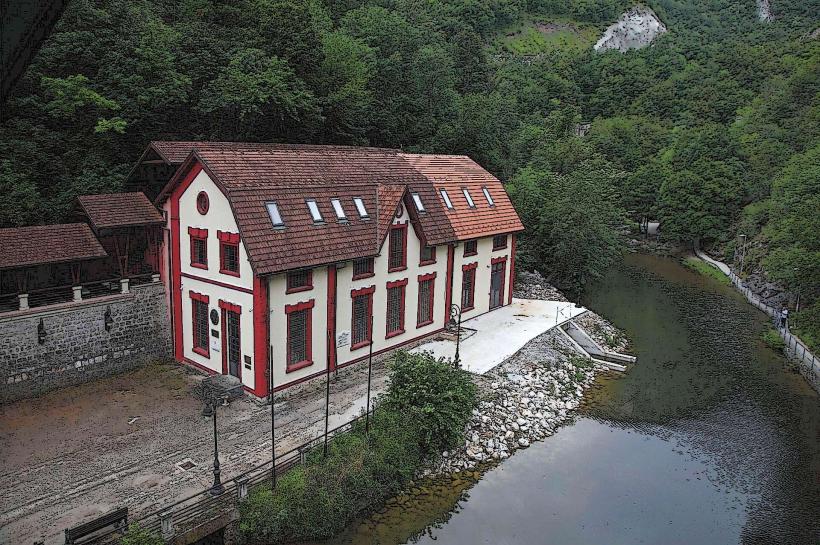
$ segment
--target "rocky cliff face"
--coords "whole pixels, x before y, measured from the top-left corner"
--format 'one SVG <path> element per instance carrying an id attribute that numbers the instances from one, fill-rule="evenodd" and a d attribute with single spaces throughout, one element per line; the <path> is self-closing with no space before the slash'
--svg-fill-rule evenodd
<path id="1" fill-rule="evenodd" d="M 770 22 L 774 20 L 773 15 L 771 11 L 770 0 L 757 0 L 758 14 L 760 21 L 766 22 Z"/>
<path id="2" fill-rule="evenodd" d="M 603 35 L 594 46 L 595 51 L 617 50 L 622 52 L 632 49 L 637 49 L 647 46 L 659 35 L 668 31 L 666 27 L 652 10 L 643 6 L 635 6 L 623 14 L 616 22 L 606 29 Z"/>

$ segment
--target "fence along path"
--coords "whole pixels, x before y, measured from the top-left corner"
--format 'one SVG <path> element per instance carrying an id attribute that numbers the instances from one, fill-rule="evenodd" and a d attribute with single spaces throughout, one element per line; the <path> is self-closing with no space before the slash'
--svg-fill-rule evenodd
<path id="1" fill-rule="evenodd" d="M 820 393 L 820 361 L 797 336 L 793 335 L 786 326 L 781 327 L 778 325 L 777 329 L 786 344 L 785 350 L 790 357 L 797 361 L 803 375 L 814 389 Z M 734 272 L 724 263 L 713 259 L 704 253 L 696 245 L 695 252 L 698 257 L 727 275 L 730 279 L 734 287 L 744 295 L 748 302 L 776 320 L 778 309 L 766 304 L 752 292 Z"/>

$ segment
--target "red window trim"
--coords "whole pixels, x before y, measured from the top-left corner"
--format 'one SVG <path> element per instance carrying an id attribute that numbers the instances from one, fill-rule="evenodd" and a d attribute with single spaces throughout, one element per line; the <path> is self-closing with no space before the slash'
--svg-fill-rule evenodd
<path id="1" fill-rule="evenodd" d="M 407 270 L 407 230 L 408 226 L 407 222 L 402 224 L 395 224 L 391 226 L 390 231 L 398 230 L 402 230 L 402 263 L 399 267 L 388 268 L 389 273 Z M 392 254 L 392 236 L 388 236 L 388 267 L 389 265 L 390 257 Z"/>
<path id="2" fill-rule="evenodd" d="M 307 271 L 307 284 L 304 286 L 292 288 L 290 286 L 290 275 L 296 272 L 302 272 L 300 271 L 288 271 L 286 274 L 286 294 L 296 293 L 300 292 L 309 291 L 313 289 L 312 269 Z"/>
<path id="3" fill-rule="evenodd" d="M 501 256 L 503 257 L 492 258 L 491 261 L 491 265 L 503 262 L 506 262 L 508 258 L 508 256 Z"/>
<path id="4" fill-rule="evenodd" d="M 432 273 L 424 274 L 416 276 L 419 283 L 430 280 L 431 281 L 429 298 L 430 314 L 430 319 L 419 323 L 417 315 L 417 329 L 428 325 L 434 322 L 435 280 L 438 273 L 434 272 Z M 419 288 L 419 290 L 419 296 L 421 293 Z"/>
<path id="5" fill-rule="evenodd" d="M 188 227 L 188 232 L 190 239 L 190 266 L 195 268 L 204 269 L 208 269 L 208 250 L 207 246 L 208 230 L 200 228 Z M 197 262 L 193 261 L 195 256 L 193 248 L 194 247 L 193 240 L 196 239 L 205 241 L 205 259 L 204 263 Z"/>
<path id="6" fill-rule="evenodd" d="M 285 312 L 287 316 L 286 332 L 286 373 L 290 373 L 309 366 L 313 364 L 312 355 L 312 310 L 315 305 L 315 299 L 310 300 L 293 304 L 285 305 Z M 290 362 L 291 357 L 290 344 L 290 327 L 291 313 L 307 310 L 306 331 L 305 339 L 306 347 L 306 359 L 292 364 Z"/>
<path id="7" fill-rule="evenodd" d="M 387 290 L 397 288 L 401 288 L 400 311 L 400 320 L 399 327 L 397 330 L 390 332 L 386 332 L 385 339 L 388 339 L 405 333 L 406 292 L 406 287 L 409 283 L 407 278 L 400 280 L 387 282 L 386 286 Z M 387 301 L 386 305 L 389 304 L 389 290 L 387 296 Z M 386 329 L 390 322 L 386 321 Z"/>
<path id="8" fill-rule="evenodd" d="M 478 264 L 477 262 L 468 264 L 462 265 L 462 285 L 461 296 L 462 312 L 472 310 L 475 308 L 475 288 L 476 272 L 472 272 L 473 278 L 473 286 L 471 296 L 470 306 L 463 306 L 463 296 L 464 276 L 469 272 L 477 270 Z"/>
<path id="9" fill-rule="evenodd" d="M 492 251 L 497 251 L 505 249 L 507 249 L 509 236 L 508 234 L 499 234 L 493 236 L 493 244 Z M 496 246 L 495 243 L 496 237 L 501 237 L 499 236 L 504 236 L 504 245 L 502 246 Z"/>
<path id="10" fill-rule="evenodd" d="M 422 260 L 420 255 L 420 259 L 419 266 L 424 266 L 434 264 L 437 262 L 436 256 L 437 254 L 436 250 L 437 250 L 436 246 L 428 246 L 422 245 L 421 247 L 420 254 L 427 247 L 432 248 L 432 258 L 429 260 Z"/>
<path id="11" fill-rule="evenodd" d="M 370 261 L 371 265 L 371 271 L 366 273 L 358 274 L 353 273 L 352 280 L 356 280 L 368 278 L 375 276 L 375 258 L 371 257 L 369 258 L 359 258 L 362 259 L 366 259 Z"/>
<path id="12" fill-rule="evenodd" d="M 236 277 L 240 277 L 239 266 L 240 268 L 239 253 L 239 242 L 240 238 L 238 233 L 222 232 L 224 231 L 217 231 L 217 235 L 220 242 L 220 273 Z M 237 262 L 237 270 L 235 271 L 229 270 L 224 267 L 225 260 L 224 259 L 224 248 L 228 245 L 234 246 L 236 248 Z"/>
<path id="13" fill-rule="evenodd" d="M 189 295 L 192 302 L 191 309 L 192 339 L 192 351 L 206 358 L 210 358 L 210 323 L 208 323 L 209 317 L 206 312 L 206 324 L 208 332 L 208 337 L 205 349 L 195 346 L 194 344 L 196 329 L 195 313 L 193 307 L 193 301 L 197 301 L 209 305 L 209 296 L 207 295 L 192 291 L 189 291 Z"/>
<path id="14" fill-rule="evenodd" d="M 355 328 L 355 315 L 353 311 L 355 305 L 354 298 L 364 296 L 368 296 L 368 317 L 372 318 L 368 321 L 368 335 L 366 340 L 354 344 L 351 342 L 350 351 L 356 350 L 371 344 L 373 335 L 372 327 L 373 323 L 372 317 L 373 315 L 373 295 L 375 291 L 375 285 L 372 286 L 351 290 L 351 337 Z"/>
<path id="15" fill-rule="evenodd" d="M 242 356 L 242 346 L 241 339 L 242 335 L 241 316 L 241 306 L 220 299 L 217 304 L 221 310 L 221 324 L 222 346 L 222 374 L 229 374 L 228 361 L 227 335 L 226 331 L 227 329 L 226 312 L 233 312 L 240 316 L 239 333 L 239 347 L 240 359 L 238 369 L 240 382 L 241 380 L 243 367 Z"/>
<path id="16" fill-rule="evenodd" d="M 464 252 L 463 256 L 465 257 L 474 256 L 478 254 L 478 240 L 476 239 L 472 239 L 464 242 Z M 472 243 L 474 242 L 475 244 L 475 251 L 471 252 L 467 252 L 468 243 Z"/>

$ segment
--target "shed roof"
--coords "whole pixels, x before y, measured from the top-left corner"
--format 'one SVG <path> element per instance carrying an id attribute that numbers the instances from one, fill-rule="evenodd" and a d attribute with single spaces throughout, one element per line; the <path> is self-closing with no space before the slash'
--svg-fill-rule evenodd
<path id="1" fill-rule="evenodd" d="M 10 269 L 23 268 L 37 265 L 79 261 L 105 257 L 107 254 L 87 224 L 83 223 L 74 223 L 40 226 L 32 226 L 0 229 L 0 269 Z"/>
<path id="2" fill-rule="evenodd" d="M 163 224 L 163 219 L 158 210 L 142 192 L 132 192 L 130 193 L 119 193 L 88 195 L 78 197 L 78 202 L 90 221 L 94 229 L 98 231 L 102 229 Z"/>

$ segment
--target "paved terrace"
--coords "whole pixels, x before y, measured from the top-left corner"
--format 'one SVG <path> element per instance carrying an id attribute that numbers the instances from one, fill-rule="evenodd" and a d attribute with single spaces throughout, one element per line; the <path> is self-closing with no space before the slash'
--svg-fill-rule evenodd
<path id="1" fill-rule="evenodd" d="M 0 479 L 3 483 L 0 498 L 0 543 L 29 544 L 42 537 L 48 545 L 62 545 L 64 529 L 126 504 L 133 517 L 154 510 L 210 486 L 213 451 L 211 421 L 200 416 L 201 405 L 189 392 L 202 376 L 181 365 L 153 365 L 130 373 L 50 393 L 41 397 L 0 406 Z M 476 332 L 461 342 L 462 363 L 474 372 L 483 373 L 505 360 L 538 335 L 584 310 L 569 303 L 515 299 L 512 305 L 462 323 Z M 223 482 L 270 458 L 270 408 L 245 398 L 219 410 L 219 440 Z M 325 382 L 321 380 L 276 404 L 277 453 L 285 453 L 323 432 Z M 365 404 L 367 365 L 359 365 L 354 370 L 342 373 L 331 384 L 331 429 L 361 412 Z M 456 351 L 453 341 L 434 341 L 418 347 L 451 358 Z M 374 395 L 385 389 L 386 366 L 377 363 L 374 367 Z M 188 459 L 197 465 L 186 471 L 177 466 Z"/>

